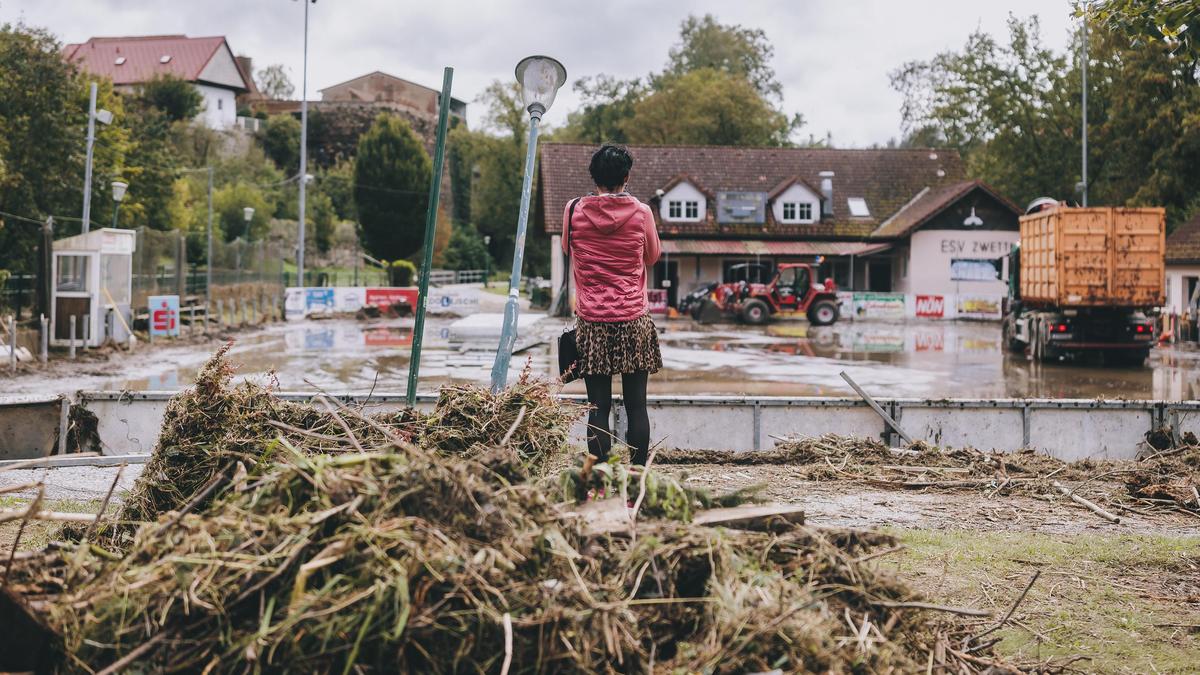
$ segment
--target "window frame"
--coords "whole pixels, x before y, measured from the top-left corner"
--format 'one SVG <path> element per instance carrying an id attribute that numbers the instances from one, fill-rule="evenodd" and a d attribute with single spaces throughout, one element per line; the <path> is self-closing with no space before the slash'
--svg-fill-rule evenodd
<path id="1" fill-rule="evenodd" d="M 683 216 L 683 200 L 670 200 L 668 203 L 668 219 L 675 220 L 682 220 Z"/>
<path id="2" fill-rule="evenodd" d="M 781 213 L 782 215 L 781 222 L 791 224 L 811 224 L 815 222 L 813 216 L 816 211 L 811 201 L 789 201 L 782 202 Z M 790 206 L 792 209 L 792 214 L 789 218 L 788 212 Z M 807 217 L 804 217 L 803 212 L 807 210 Z"/>
<path id="3" fill-rule="evenodd" d="M 699 205 L 698 200 L 686 200 L 682 202 L 684 206 L 683 211 L 684 215 L 682 218 L 685 220 L 700 220 Z"/>

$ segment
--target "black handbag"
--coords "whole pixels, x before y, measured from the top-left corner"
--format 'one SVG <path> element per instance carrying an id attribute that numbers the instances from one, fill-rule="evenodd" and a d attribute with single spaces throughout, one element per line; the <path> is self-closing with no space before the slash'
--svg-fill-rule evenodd
<path id="1" fill-rule="evenodd" d="M 579 358 L 576 329 L 572 327 L 561 334 L 558 339 L 558 364 L 560 376 L 564 383 L 571 382 L 579 377 L 576 366 Z M 571 250 L 571 240 L 570 229 L 574 211 L 579 199 L 577 198 L 570 203 L 568 211 L 568 217 L 565 224 L 566 250 L 566 260 L 564 266 L 564 281 L 561 293 L 565 295 L 569 289 Z M 565 300 L 569 305 L 569 297 Z"/>

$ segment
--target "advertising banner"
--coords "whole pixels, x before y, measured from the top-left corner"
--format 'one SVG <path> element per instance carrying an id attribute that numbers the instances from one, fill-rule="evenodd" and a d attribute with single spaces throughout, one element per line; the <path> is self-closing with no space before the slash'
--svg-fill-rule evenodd
<path id="1" fill-rule="evenodd" d="M 417 304 L 418 288 L 402 287 L 375 287 L 365 289 L 364 302 L 365 306 L 374 306 L 382 309 L 391 306 L 401 304 L 407 304 L 410 309 L 415 310 Z"/>
<path id="2" fill-rule="evenodd" d="M 837 291 L 836 294 L 839 306 L 839 316 L 841 320 L 849 320 L 855 318 L 853 313 L 854 305 L 853 301 L 854 293 L 847 291 Z"/>
<path id="3" fill-rule="evenodd" d="M 180 301 L 178 295 L 157 295 L 148 297 L 148 307 L 150 315 L 149 328 L 150 336 L 167 336 L 176 337 L 180 335 L 179 312 Z"/>
<path id="4" fill-rule="evenodd" d="M 935 318 L 939 319 L 944 317 L 945 301 L 944 296 L 938 295 L 916 295 L 915 304 L 915 316 L 919 318 Z"/>
<path id="5" fill-rule="evenodd" d="M 427 300 L 426 311 L 431 314 L 448 314 L 462 316 L 478 313 L 480 304 L 480 290 L 473 288 L 430 288 Z"/>
<path id="6" fill-rule="evenodd" d="M 336 287 L 334 290 L 334 307 L 336 312 L 341 313 L 351 313 L 356 312 L 365 305 L 365 301 L 366 287 Z"/>
<path id="7" fill-rule="evenodd" d="M 647 300 L 650 314 L 655 315 L 666 315 L 668 306 L 667 301 L 667 289 L 651 289 L 647 291 Z"/>
<path id="8" fill-rule="evenodd" d="M 855 292 L 853 296 L 853 314 L 855 318 L 866 319 L 903 319 L 905 315 L 905 294 L 898 293 Z"/>
<path id="9" fill-rule="evenodd" d="M 957 317 L 972 319 L 1002 319 L 1002 308 L 1003 296 L 997 295 L 975 295 L 959 294 L 957 300 Z"/>
<path id="10" fill-rule="evenodd" d="M 334 293 L 333 287 L 322 287 L 320 288 L 309 288 L 305 289 L 305 315 L 311 315 L 317 313 L 331 313 L 335 310 Z"/>

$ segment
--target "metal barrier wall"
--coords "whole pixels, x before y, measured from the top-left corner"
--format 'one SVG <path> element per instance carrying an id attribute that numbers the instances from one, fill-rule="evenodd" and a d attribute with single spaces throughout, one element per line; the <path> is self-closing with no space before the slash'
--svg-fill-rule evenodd
<path id="1" fill-rule="evenodd" d="M 1147 432 L 1169 425 L 1177 437 L 1187 431 L 1200 434 L 1200 402 L 1177 402 L 1064 399 L 878 399 L 880 403 L 913 438 L 944 446 L 1010 451 L 1029 447 L 1068 461 L 1090 458 L 1131 459 Z M 666 447 L 750 451 L 772 447 L 777 438 L 831 433 L 883 439 L 896 446 L 899 439 L 861 399 L 835 398 L 693 396 L 653 397 L 649 399 L 653 441 Z M 170 392 L 80 392 L 78 401 L 97 415 L 104 454 L 150 453 L 156 442 Z M 370 413 L 402 408 L 404 395 L 362 393 L 338 395 L 346 403 L 364 404 Z M 613 427 L 620 438 L 626 426 L 622 406 L 615 405 Z M 418 395 L 418 408 L 429 410 L 437 398 L 434 394 Z M 312 393 L 280 393 L 281 399 L 310 401 Z M 585 426 L 581 420 L 572 431 L 575 442 L 583 443 Z"/>

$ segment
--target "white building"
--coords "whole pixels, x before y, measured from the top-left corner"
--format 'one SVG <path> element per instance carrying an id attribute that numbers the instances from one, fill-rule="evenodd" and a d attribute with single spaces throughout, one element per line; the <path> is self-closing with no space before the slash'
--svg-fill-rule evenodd
<path id="1" fill-rule="evenodd" d="M 83 43 L 66 45 L 63 57 L 86 72 L 110 79 L 118 91 L 129 92 L 157 77 L 172 76 L 192 83 L 203 97 L 202 111 L 196 120 L 213 129 L 226 129 L 235 125 L 237 117 L 236 95 L 254 90 L 250 74 L 243 72 L 223 36 L 191 38 L 183 35 L 93 38 Z"/>
<path id="2" fill-rule="evenodd" d="M 1178 315 L 1188 314 L 1194 318 L 1198 315 L 1196 307 L 1200 307 L 1200 294 L 1197 290 L 1200 285 L 1200 214 L 1180 226 L 1166 239 L 1166 307 L 1168 311 Z"/>
<path id="3" fill-rule="evenodd" d="M 1019 238 L 1019 208 L 982 182 L 967 178 L 964 163 L 956 151 L 937 149 L 849 149 L 694 146 L 630 146 L 634 162 L 630 180 L 630 192 L 653 208 L 664 254 L 648 278 L 649 290 L 662 291 L 668 306 L 675 306 L 679 298 L 702 284 L 742 279 L 767 281 L 780 263 L 804 262 L 818 264 L 818 281 L 831 277 L 843 294 L 843 314 L 848 317 L 998 318 L 1008 288 L 1005 258 Z M 552 283 L 562 288 L 561 219 L 565 203 L 593 189 L 587 169 L 594 145 L 548 143 L 541 146 L 539 215 L 552 241 Z"/>

